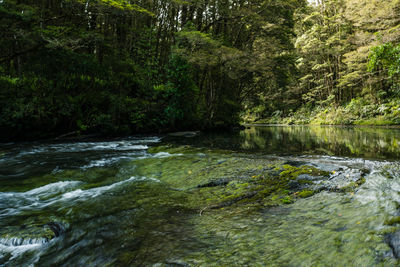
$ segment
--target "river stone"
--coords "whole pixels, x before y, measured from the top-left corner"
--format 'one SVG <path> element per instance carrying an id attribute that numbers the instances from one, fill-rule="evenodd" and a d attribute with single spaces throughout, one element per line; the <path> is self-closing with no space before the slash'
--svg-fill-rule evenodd
<path id="1" fill-rule="evenodd" d="M 400 258 L 400 231 L 394 233 L 388 234 L 385 237 L 385 241 L 390 247 L 392 249 L 393 255 L 396 258 Z"/>
<path id="2" fill-rule="evenodd" d="M 224 186 L 228 184 L 228 183 L 233 180 L 229 178 L 222 178 L 218 179 L 212 180 L 210 182 L 203 184 L 198 185 L 197 188 L 211 187 Z"/>
<path id="3" fill-rule="evenodd" d="M 364 178 L 364 173 L 363 171 L 354 169 L 354 170 L 341 171 L 334 173 L 336 174 L 331 175 L 330 179 L 325 183 L 324 182 L 323 188 L 329 191 L 344 191 L 350 187 L 356 187 L 364 183 L 365 179 Z"/>
<path id="4" fill-rule="evenodd" d="M 61 235 L 65 230 L 62 224 L 55 222 L 50 222 L 48 223 L 43 227 L 47 228 L 45 227 L 49 228 L 54 234 L 56 238 L 57 237 Z"/>
<path id="5" fill-rule="evenodd" d="M 306 163 L 308 162 L 299 161 L 289 160 L 285 162 L 281 165 L 286 165 L 284 164 L 290 165 L 294 167 L 300 167 L 308 164 Z"/>

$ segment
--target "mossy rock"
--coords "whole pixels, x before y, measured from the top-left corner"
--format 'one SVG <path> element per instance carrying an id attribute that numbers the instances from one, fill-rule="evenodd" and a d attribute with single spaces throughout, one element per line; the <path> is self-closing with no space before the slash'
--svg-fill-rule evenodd
<path id="1" fill-rule="evenodd" d="M 395 224 L 400 224 L 400 216 L 395 216 L 397 217 L 393 217 L 389 219 L 385 220 L 384 224 L 390 226 L 397 225 Z"/>
<path id="2" fill-rule="evenodd" d="M 300 192 L 291 191 L 290 183 L 297 179 L 299 175 L 304 174 L 318 176 L 324 175 L 328 177 L 329 173 L 310 166 L 294 166 L 286 164 L 282 165 L 276 163 L 266 167 L 257 175 L 240 179 L 235 179 L 227 183 L 211 183 L 216 186 L 209 188 L 202 187 L 199 195 L 205 197 L 207 206 L 214 209 L 236 205 L 252 205 L 257 204 L 263 206 L 272 206 L 284 204 L 290 204 L 294 202 L 299 198 L 305 198 L 313 195 L 317 192 L 310 189 L 306 189 Z M 313 181 L 306 181 L 303 186 L 308 186 L 313 185 Z"/>
<path id="3" fill-rule="evenodd" d="M 345 192 L 349 193 L 353 192 L 359 187 L 366 182 L 366 179 L 363 177 L 361 177 L 361 178 L 354 182 L 351 182 L 347 185 L 343 187 L 337 189 L 336 191 L 341 192 Z"/>
<path id="4" fill-rule="evenodd" d="M 331 173 L 309 165 L 305 162 L 291 162 L 273 161 L 241 155 L 223 152 L 215 150 L 207 151 L 189 146 L 180 146 L 164 145 L 148 149 L 150 153 L 166 152 L 173 155 L 162 158 L 149 158 L 135 161 L 135 171 L 141 176 L 155 178 L 172 188 L 188 192 L 186 205 L 192 208 L 196 206 L 200 209 L 211 209 L 226 208 L 231 206 L 246 205 L 255 207 L 264 206 L 273 206 L 294 203 L 297 199 L 308 197 L 316 193 L 314 180 L 319 180 L 329 178 Z"/>
<path id="5" fill-rule="evenodd" d="M 316 193 L 312 190 L 304 190 L 300 192 L 296 195 L 301 198 L 306 198 L 310 197 Z"/>
<path id="6" fill-rule="evenodd" d="M 325 171 L 320 170 L 314 167 L 305 165 L 298 167 L 293 166 L 288 164 L 286 164 L 282 166 L 278 166 L 274 169 L 281 171 L 279 175 L 280 175 L 281 178 L 290 180 L 294 180 L 298 178 L 301 175 L 305 174 L 311 176 L 329 176 L 330 173 Z"/>

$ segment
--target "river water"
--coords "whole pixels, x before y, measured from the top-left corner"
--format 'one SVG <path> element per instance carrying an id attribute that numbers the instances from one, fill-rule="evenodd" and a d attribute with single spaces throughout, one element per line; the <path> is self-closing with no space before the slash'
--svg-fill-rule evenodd
<path id="1" fill-rule="evenodd" d="M 254 127 L 232 134 L 205 134 L 177 136 L 140 136 L 111 140 L 89 140 L 74 142 L 9 143 L 0 145 L 0 266 L 256 266 L 392 266 L 400 264 L 397 259 L 400 249 L 400 163 L 400 129 L 333 127 L 269 126 Z M 282 166 L 306 166 L 320 170 L 326 175 L 314 183 L 324 186 L 308 198 L 296 198 L 298 192 L 287 190 L 285 198 L 265 193 L 265 199 L 243 203 L 239 201 L 228 205 L 211 205 L 215 199 L 222 200 L 219 189 L 231 186 L 238 192 L 239 186 L 252 187 L 242 181 L 249 181 L 265 174 L 266 166 Z M 353 186 L 351 190 L 340 190 L 349 183 Z"/>

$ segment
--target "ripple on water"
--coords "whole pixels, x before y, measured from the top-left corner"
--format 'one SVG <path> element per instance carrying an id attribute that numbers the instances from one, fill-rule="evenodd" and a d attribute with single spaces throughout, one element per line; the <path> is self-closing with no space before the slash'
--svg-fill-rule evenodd
<path id="1" fill-rule="evenodd" d="M 42 244 L 37 243 L 35 244 L 26 244 L 18 246 L 12 246 L 4 245 L 0 243 L 0 252 L 6 255 L 9 254 L 10 254 L 11 257 L 7 260 L 10 261 L 12 261 L 13 260 L 22 254 L 23 254 L 28 251 L 32 251 L 37 250 L 41 248 Z M 0 258 L 0 263 L 1 261 L 1 256 Z"/>
<path id="2" fill-rule="evenodd" d="M 133 176 L 129 178 L 129 179 L 117 182 L 110 185 L 99 187 L 89 189 L 85 190 L 79 189 L 69 192 L 63 194 L 61 199 L 64 200 L 78 199 L 78 200 L 82 201 L 89 198 L 94 198 L 99 196 L 105 192 L 113 189 L 122 185 L 126 184 L 130 182 L 138 182 L 145 181 L 160 182 L 159 180 L 154 178 L 140 177 L 135 177 Z"/>
<path id="3" fill-rule="evenodd" d="M 133 159 L 145 155 L 149 145 L 157 143 L 161 140 L 159 137 L 150 137 L 146 138 L 128 138 L 128 139 L 103 142 L 85 142 L 48 144 L 44 143 L 28 144 L 20 144 L 14 148 L 8 148 L 7 153 L 0 157 L 0 179 L 10 179 L 13 177 L 20 179 L 24 179 L 29 175 L 41 175 L 51 172 L 54 174 L 64 169 L 85 169 L 113 165 L 123 160 Z"/>
<path id="4" fill-rule="evenodd" d="M 148 148 L 147 144 L 158 143 L 161 139 L 158 137 L 149 137 L 149 138 L 126 140 L 102 142 L 83 142 L 71 143 L 49 144 L 34 145 L 32 147 L 20 150 L 18 154 L 19 157 L 27 155 L 45 153 L 58 153 L 75 152 L 98 151 L 107 151 L 111 150 L 116 151 L 141 150 L 144 150 Z"/>
<path id="5" fill-rule="evenodd" d="M 65 193 L 64 192 L 72 190 L 83 183 L 80 181 L 62 181 L 60 182 L 53 183 L 25 192 L 0 192 L 0 216 L 6 216 L 15 215 L 27 210 L 36 210 L 52 204 L 57 201 L 61 194 Z"/>

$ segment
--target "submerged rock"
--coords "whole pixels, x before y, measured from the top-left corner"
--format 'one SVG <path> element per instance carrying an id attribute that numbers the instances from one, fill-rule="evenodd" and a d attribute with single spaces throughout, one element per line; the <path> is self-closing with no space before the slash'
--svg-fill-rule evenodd
<path id="1" fill-rule="evenodd" d="M 189 138 L 197 136 L 200 132 L 198 131 L 187 131 L 183 132 L 179 132 L 169 133 L 170 136 L 177 137 L 184 137 Z"/>
<path id="2" fill-rule="evenodd" d="M 187 263 L 181 260 L 166 260 L 166 262 L 164 262 L 168 265 L 166 266 L 173 267 L 188 267 L 191 266 Z"/>
<path id="3" fill-rule="evenodd" d="M 274 163 L 257 169 L 259 174 L 246 177 L 245 173 L 237 178 L 212 180 L 208 183 L 197 186 L 200 191 L 198 193 L 201 197 L 206 198 L 207 207 L 202 209 L 201 213 L 208 209 L 214 209 L 226 207 L 234 205 L 250 205 L 273 206 L 292 203 L 299 198 L 306 198 L 311 196 L 318 192 L 313 190 L 312 187 L 314 185 L 313 180 L 324 179 L 329 179 L 329 173 L 310 166 L 304 165 L 298 167 L 287 164 Z M 309 177 L 311 180 L 304 180 Z"/>
<path id="4" fill-rule="evenodd" d="M 139 174 L 146 177 L 154 177 L 173 188 L 181 190 L 190 190 L 189 199 L 187 205 L 195 209 L 200 209 L 202 213 L 207 210 L 240 205 L 248 205 L 256 207 L 270 207 L 285 204 L 290 204 L 301 198 L 307 198 L 322 191 L 339 192 L 352 192 L 365 182 L 364 176 L 368 171 L 352 169 L 342 169 L 335 165 L 329 166 L 306 162 L 302 160 L 285 160 L 258 158 L 242 154 L 235 154 L 228 151 L 208 150 L 187 145 L 182 146 L 162 145 L 148 149 L 149 153 L 168 153 L 169 157 L 161 158 L 152 158 L 144 160 L 138 163 L 136 169 Z"/>
<path id="5" fill-rule="evenodd" d="M 398 258 L 400 258 L 400 232 L 398 231 L 399 232 L 392 233 L 385 235 L 385 242 L 388 244 L 392 251 L 393 255 L 393 257 Z"/>
<path id="6" fill-rule="evenodd" d="M 57 237 L 64 233 L 65 230 L 62 224 L 55 222 L 50 222 L 45 225 L 45 227 L 47 227 L 54 233 L 55 237 Z"/>
<path id="7" fill-rule="evenodd" d="M 207 183 L 203 184 L 197 186 L 197 188 L 212 187 L 227 185 L 231 180 L 232 182 L 232 179 L 224 178 L 219 179 L 213 180 Z"/>

